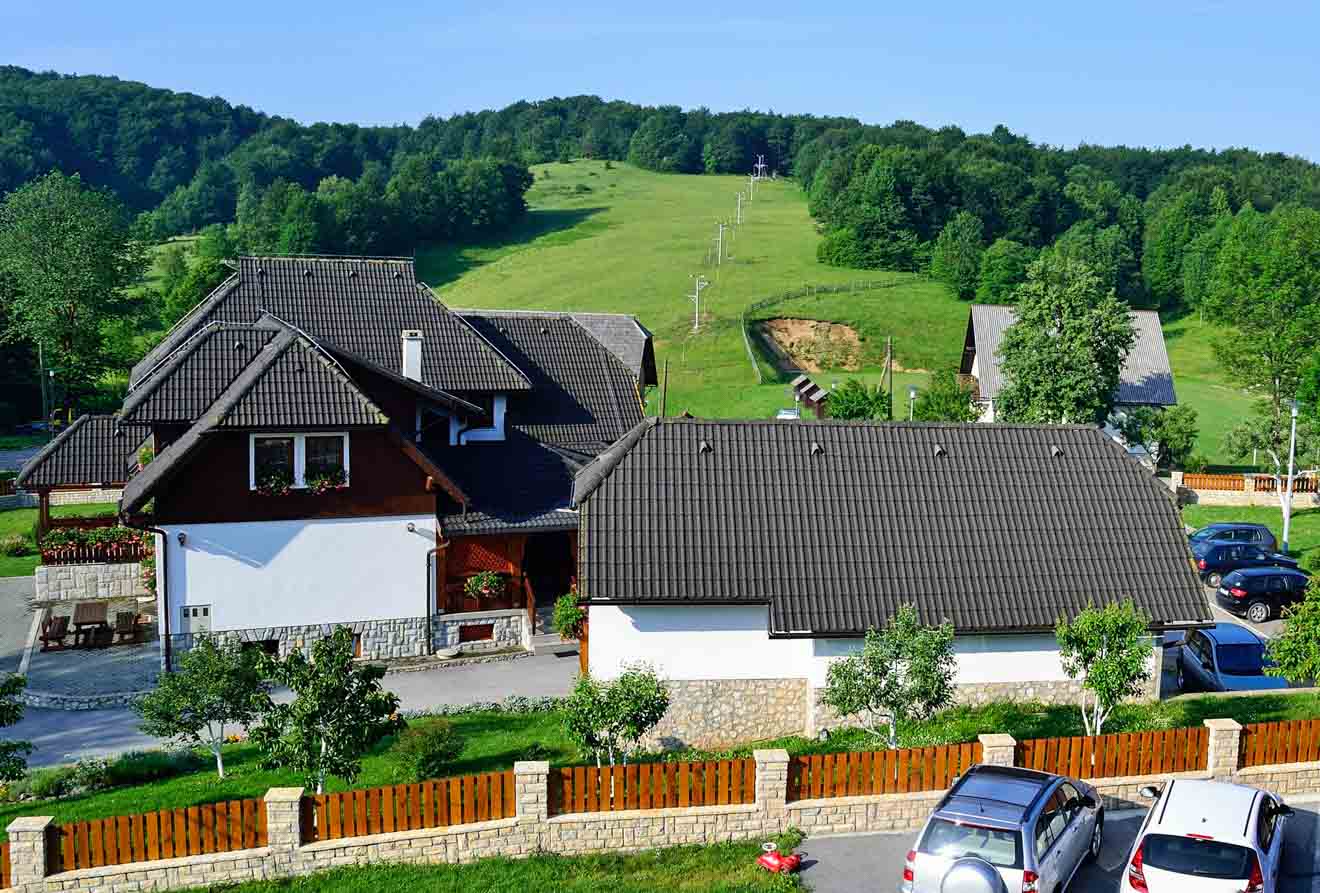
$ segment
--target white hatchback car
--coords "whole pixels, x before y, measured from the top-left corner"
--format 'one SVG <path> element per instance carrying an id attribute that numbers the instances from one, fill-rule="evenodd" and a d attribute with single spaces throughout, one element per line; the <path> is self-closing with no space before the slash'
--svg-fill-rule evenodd
<path id="1" fill-rule="evenodd" d="M 1136 837 L 1118 893 L 1275 893 L 1281 863 L 1285 821 L 1294 811 L 1272 793 L 1241 785 L 1199 780 L 1172 780 L 1161 789 L 1146 787 L 1140 793 L 1155 800 Z"/>

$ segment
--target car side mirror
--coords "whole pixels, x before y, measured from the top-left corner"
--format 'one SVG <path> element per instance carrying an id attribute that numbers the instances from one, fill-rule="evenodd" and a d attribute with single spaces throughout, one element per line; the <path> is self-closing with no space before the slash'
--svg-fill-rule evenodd
<path id="1" fill-rule="evenodd" d="M 1098 806 L 1096 799 L 1091 794 L 1081 795 L 1079 799 L 1082 806 L 1089 809 L 1094 809 Z"/>
<path id="2" fill-rule="evenodd" d="M 1145 799 L 1153 800 L 1158 798 L 1161 792 L 1161 788 L 1154 785 L 1146 785 L 1139 789 L 1138 794 Z"/>
<path id="3" fill-rule="evenodd" d="M 1285 818 L 1293 816 L 1295 814 L 1295 810 L 1291 807 L 1283 803 L 1279 803 L 1274 806 L 1272 811 L 1276 817 Z"/>

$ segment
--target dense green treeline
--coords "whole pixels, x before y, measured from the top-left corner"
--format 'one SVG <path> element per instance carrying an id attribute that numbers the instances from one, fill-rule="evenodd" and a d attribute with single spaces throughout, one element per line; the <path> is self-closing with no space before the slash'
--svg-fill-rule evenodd
<path id="1" fill-rule="evenodd" d="M 811 211 L 827 232 L 818 252 L 822 260 L 841 265 L 913 270 L 928 268 L 965 298 L 1006 303 L 1034 257 L 1045 248 L 1088 264 L 1108 287 L 1133 304 L 1165 307 L 1203 304 L 1226 222 L 1245 208 L 1267 213 L 1284 204 L 1320 208 L 1320 167 L 1304 159 L 1239 149 L 1216 152 L 1185 147 L 1165 150 L 1086 146 L 1067 150 L 1038 145 L 999 126 L 990 134 L 967 135 L 955 126 L 932 130 L 907 121 L 888 126 L 832 129 L 798 149 L 793 170 L 809 194 Z"/>

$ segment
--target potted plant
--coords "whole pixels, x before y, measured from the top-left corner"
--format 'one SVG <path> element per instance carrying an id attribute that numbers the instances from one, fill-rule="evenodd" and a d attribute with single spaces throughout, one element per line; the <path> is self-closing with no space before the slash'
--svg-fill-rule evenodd
<path id="1" fill-rule="evenodd" d="M 280 496 L 287 495 L 293 487 L 293 477 L 288 471 L 276 470 L 265 474 L 257 479 L 255 488 L 258 493 L 268 496 Z"/>
<path id="2" fill-rule="evenodd" d="M 310 477 L 306 481 L 307 488 L 313 493 L 320 495 L 336 489 L 346 488 L 347 484 L 347 479 L 342 469 L 331 469 Z"/>
<path id="3" fill-rule="evenodd" d="M 558 598 L 554 606 L 553 617 L 553 625 L 563 641 L 581 640 L 588 612 L 579 603 L 579 599 L 575 582 L 568 592 Z"/>
<path id="4" fill-rule="evenodd" d="M 468 576 L 464 583 L 464 592 L 466 596 L 479 599 L 489 599 L 502 594 L 505 588 L 503 578 L 496 572 L 487 570 Z"/>

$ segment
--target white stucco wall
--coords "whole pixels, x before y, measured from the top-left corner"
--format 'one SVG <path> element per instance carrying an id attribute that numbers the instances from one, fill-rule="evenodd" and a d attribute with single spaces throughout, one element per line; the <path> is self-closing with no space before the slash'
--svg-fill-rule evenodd
<path id="1" fill-rule="evenodd" d="M 861 649 L 861 639 L 769 639 L 766 607 L 624 607 L 594 606 L 590 607 L 589 656 L 591 673 L 609 678 L 624 664 L 642 661 L 652 664 L 666 678 L 674 680 L 726 679 L 806 678 L 814 688 L 824 685 L 829 660 Z M 958 684 L 1059 681 L 1066 679 L 1053 634 L 988 636 L 957 636 L 954 645 Z"/>
<path id="2" fill-rule="evenodd" d="M 162 525 L 168 558 L 158 564 L 158 577 L 164 567 L 174 630 L 178 632 L 182 606 L 210 605 L 213 631 L 424 616 L 428 604 L 427 553 L 435 544 L 435 518 L 429 515 L 363 518 L 180 525 Z M 178 543 L 178 532 L 185 533 L 185 544 Z M 417 525 L 414 532 L 407 531 L 409 521 Z"/>

